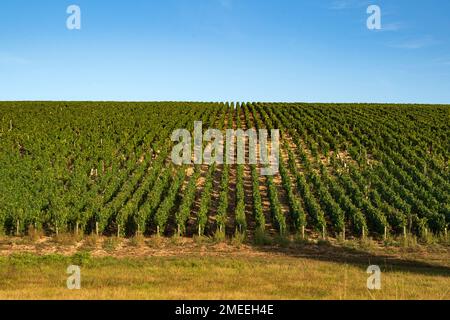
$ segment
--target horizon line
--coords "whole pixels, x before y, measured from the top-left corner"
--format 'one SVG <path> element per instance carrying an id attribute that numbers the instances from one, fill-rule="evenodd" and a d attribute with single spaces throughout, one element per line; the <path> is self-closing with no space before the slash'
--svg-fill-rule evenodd
<path id="1" fill-rule="evenodd" d="M 0 100 L 0 103 L 17 102 L 51 102 L 53 103 L 60 102 L 77 103 L 82 102 L 91 103 L 95 102 L 112 103 L 270 103 L 301 104 L 356 104 L 379 105 L 435 105 L 450 106 L 450 102 L 443 103 L 413 102 L 344 102 L 340 102 L 303 101 L 260 101 L 256 100 L 252 101 L 244 101 L 234 100 L 226 101 L 218 100 L 214 101 L 202 100 L 109 100 L 96 99 L 92 100 Z"/>

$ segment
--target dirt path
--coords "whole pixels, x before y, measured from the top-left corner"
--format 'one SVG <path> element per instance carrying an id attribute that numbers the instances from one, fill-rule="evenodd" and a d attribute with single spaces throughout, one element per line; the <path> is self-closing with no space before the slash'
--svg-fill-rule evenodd
<path id="1" fill-rule="evenodd" d="M 268 233 L 273 235 L 277 233 L 276 229 L 272 222 L 272 217 L 270 207 L 270 202 L 268 194 L 267 180 L 266 176 L 262 176 L 260 173 L 262 168 L 260 158 L 261 160 L 259 142 L 258 140 L 257 149 L 257 156 L 258 162 L 256 166 L 259 177 L 259 189 L 261 197 L 261 202 L 263 211 L 265 218 L 266 224 L 265 228 Z M 249 113 L 250 122 L 256 129 L 256 121 L 252 112 L 250 110 Z"/>
<path id="2" fill-rule="evenodd" d="M 250 162 L 250 155 L 249 138 L 247 135 L 245 138 L 245 165 L 243 165 L 244 176 L 243 177 L 244 185 L 245 203 L 245 207 L 247 226 L 247 234 L 251 239 L 256 227 L 256 223 L 253 212 L 254 208 L 253 201 L 253 189 L 252 176 Z M 244 111 L 241 108 L 240 119 L 242 130 L 246 131 L 251 128 L 248 128 L 247 121 Z"/>

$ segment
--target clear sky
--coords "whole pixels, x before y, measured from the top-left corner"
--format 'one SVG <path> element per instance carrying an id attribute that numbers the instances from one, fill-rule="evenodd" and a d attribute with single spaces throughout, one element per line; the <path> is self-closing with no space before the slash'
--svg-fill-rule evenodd
<path id="1" fill-rule="evenodd" d="M 374 102 L 450 103 L 450 0 L 408 0 L 115 0 L 0 0 L 0 100 L 40 100 L 227 101 Z M 366 27 L 367 7 L 372 4 L 379 5 L 381 11 L 382 31 L 370 30 Z M 81 8 L 81 30 L 66 29 L 67 7 L 73 3 Z"/>

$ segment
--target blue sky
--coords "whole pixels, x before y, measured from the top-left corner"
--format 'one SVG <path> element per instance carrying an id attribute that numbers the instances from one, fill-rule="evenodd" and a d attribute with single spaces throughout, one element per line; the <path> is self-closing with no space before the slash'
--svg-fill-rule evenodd
<path id="1" fill-rule="evenodd" d="M 196 0 L 39 0 L 1 0 L 0 5 L 0 100 L 36 100 L 229 101 L 381 102 L 410 103 L 450 103 L 450 0 L 413 1 L 399 0 Z M 371 4 L 379 5 L 382 11 L 382 31 L 371 31 L 366 28 L 367 8 Z M 73 3 L 81 7 L 81 30 L 66 29 L 67 7 Z"/>

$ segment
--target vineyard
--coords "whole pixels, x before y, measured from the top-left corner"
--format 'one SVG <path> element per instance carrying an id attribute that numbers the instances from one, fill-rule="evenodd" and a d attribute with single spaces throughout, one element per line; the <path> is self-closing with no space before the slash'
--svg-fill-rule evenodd
<path id="1" fill-rule="evenodd" d="M 147 103 L 41 102 L 2 102 L 0 106 L 0 233 L 8 235 L 26 235 L 32 227 L 51 235 L 68 232 L 123 237 L 137 234 L 171 236 L 178 234 L 184 236 L 245 233 L 249 236 L 261 231 L 270 235 L 297 235 L 303 237 L 372 237 L 381 239 L 390 235 L 446 235 L 450 222 L 450 106 L 250 103 L 192 103 L 170 102 Z M 203 121 L 203 129 L 280 129 L 280 154 L 279 173 L 273 177 L 260 175 L 261 164 L 174 165 L 171 159 L 173 131 L 182 127 L 193 133 L 195 121 Z"/>

